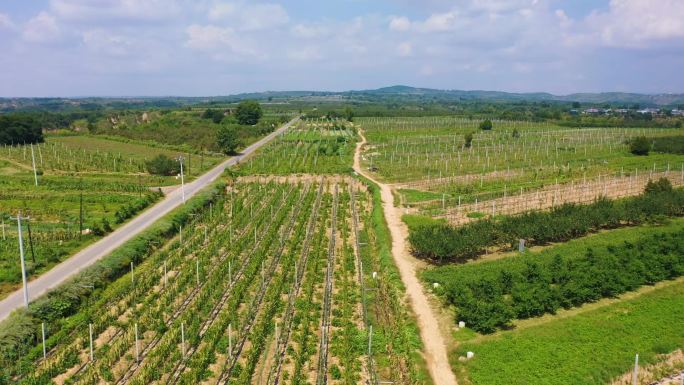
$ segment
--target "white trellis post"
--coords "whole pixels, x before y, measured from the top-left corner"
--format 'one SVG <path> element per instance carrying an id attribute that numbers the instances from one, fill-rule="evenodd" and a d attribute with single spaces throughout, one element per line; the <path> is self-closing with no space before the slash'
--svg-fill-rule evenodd
<path id="1" fill-rule="evenodd" d="M 90 356 L 90 360 L 93 361 L 94 359 L 93 339 L 93 330 L 92 323 L 89 323 L 89 338 Z"/>
<path id="2" fill-rule="evenodd" d="M 633 385 L 638 385 L 638 358 L 640 357 L 636 353 L 635 360 L 633 373 L 632 380 Z"/>
<path id="3" fill-rule="evenodd" d="M 44 321 L 41 325 L 42 342 L 43 358 L 46 359 L 46 339 L 45 324 Z"/>

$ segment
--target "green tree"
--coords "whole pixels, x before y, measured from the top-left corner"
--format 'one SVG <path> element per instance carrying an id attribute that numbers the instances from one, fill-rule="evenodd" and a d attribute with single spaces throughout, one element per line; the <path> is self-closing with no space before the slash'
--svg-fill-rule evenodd
<path id="1" fill-rule="evenodd" d="M 223 112 L 221 110 L 217 109 L 207 109 L 202 113 L 201 118 L 206 119 L 210 119 L 215 123 L 219 123 L 223 120 L 224 116 Z"/>
<path id="2" fill-rule="evenodd" d="M 180 171 L 180 164 L 176 160 L 172 159 L 167 156 L 163 154 L 159 154 L 159 155 L 149 161 L 146 162 L 146 167 L 149 173 L 153 175 L 159 175 L 170 176 L 177 175 Z"/>
<path id="3" fill-rule="evenodd" d="M 632 154 L 641 156 L 648 155 L 651 148 L 651 143 L 648 138 L 642 136 L 634 138 L 630 142 L 630 151 Z"/>
<path id="4" fill-rule="evenodd" d="M 351 107 L 347 106 L 344 111 L 344 115 L 345 119 L 349 122 L 352 122 L 354 117 L 354 113 Z"/>
<path id="5" fill-rule="evenodd" d="M 472 144 L 473 137 L 473 133 L 471 132 L 467 133 L 466 133 L 464 137 L 465 142 L 465 146 L 466 148 L 470 148 Z"/>
<path id="6" fill-rule="evenodd" d="M 493 125 L 490 119 L 486 119 L 480 123 L 479 128 L 482 130 L 492 130 L 493 126 Z"/>
<path id="7" fill-rule="evenodd" d="M 241 141 L 238 132 L 235 128 L 228 126 L 221 126 L 217 132 L 217 143 L 221 151 L 227 155 L 235 154 L 237 148 L 241 145 Z"/>
<path id="8" fill-rule="evenodd" d="M 244 125 L 254 125 L 258 123 L 263 114 L 262 108 L 258 102 L 253 100 L 247 100 L 240 102 L 236 109 L 235 116 L 239 124 Z"/>

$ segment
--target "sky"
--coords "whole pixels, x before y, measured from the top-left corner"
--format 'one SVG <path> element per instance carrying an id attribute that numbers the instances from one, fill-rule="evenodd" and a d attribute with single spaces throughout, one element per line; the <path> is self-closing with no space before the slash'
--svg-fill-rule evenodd
<path id="1" fill-rule="evenodd" d="M 225 0 L 1 0 L 0 13 L 0 97 L 79 96 L 211 96 L 270 90 L 319 90 L 336 91 L 368 89 L 398 84 L 443 89 L 568 93 L 616 91 L 650 93 L 684 93 L 684 0 L 301 0 L 297 1 Z"/>

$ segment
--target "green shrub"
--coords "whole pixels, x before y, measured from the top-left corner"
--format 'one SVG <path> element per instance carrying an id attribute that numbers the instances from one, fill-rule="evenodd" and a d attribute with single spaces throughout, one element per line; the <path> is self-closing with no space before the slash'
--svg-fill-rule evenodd
<path id="1" fill-rule="evenodd" d="M 159 154 L 159 155 L 149 161 L 146 162 L 146 167 L 148 172 L 153 175 L 171 176 L 180 174 L 180 164 L 178 161 L 174 160 L 163 154 Z"/>
<path id="2" fill-rule="evenodd" d="M 630 148 L 630 152 L 635 155 L 643 156 L 648 155 L 651 148 L 651 141 L 647 138 L 642 136 L 638 137 L 632 139 L 629 143 Z"/>

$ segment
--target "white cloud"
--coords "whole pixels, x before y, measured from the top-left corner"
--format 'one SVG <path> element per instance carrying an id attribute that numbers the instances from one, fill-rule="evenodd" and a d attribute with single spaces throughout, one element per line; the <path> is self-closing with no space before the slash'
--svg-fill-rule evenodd
<path id="1" fill-rule="evenodd" d="M 14 24 L 8 14 L 0 13 L 0 29 L 12 29 L 14 28 Z"/>
<path id="2" fill-rule="evenodd" d="M 58 17 L 69 20 L 82 21 L 91 22 L 104 19 L 121 19 L 144 20 L 148 21 L 153 20 L 163 20 L 175 15 L 179 14 L 180 9 L 175 0 L 50 0 L 50 8 Z"/>
<path id="3" fill-rule="evenodd" d="M 132 44 L 131 40 L 124 36 L 112 34 L 110 31 L 100 30 L 87 30 L 82 35 L 82 39 L 87 48 L 95 52 L 111 56 L 124 56 L 129 55 Z"/>
<path id="4" fill-rule="evenodd" d="M 253 40 L 241 37 L 231 28 L 227 27 L 220 27 L 212 25 L 191 25 L 186 29 L 187 37 L 186 46 L 190 48 L 211 53 L 216 58 L 222 60 L 239 60 L 245 57 L 253 57 L 262 58 L 266 56 L 256 49 L 257 44 Z M 223 51 L 228 48 L 229 52 Z"/>
<path id="5" fill-rule="evenodd" d="M 298 61 L 312 61 L 319 60 L 323 58 L 323 56 L 318 48 L 310 46 L 306 47 L 293 49 L 287 52 L 287 57 L 293 60 Z"/>
<path id="6" fill-rule="evenodd" d="M 397 52 L 400 56 L 405 57 L 412 56 L 413 52 L 413 47 L 411 43 L 409 42 L 401 42 L 397 47 Z"/>
<path id="7" fill-rule="evenodd" d="M 410 29 L 411 28 L 411 24 L 410 20 L 406 17 L 404 16 L 400 16 L 402 17 L 392 17 L 390 21 L 389 26 L 390 30 L 397 31 L 406 31 Z"/>
<path id="8" fill-rule="evenodd" d="M 609 46 L 646 48 L 650 42 L 678 39 L 684 38 L 684 1 L 678 0 L 610 0 L 609 10 L 602 12 L 594 12 L 586 20 L 588 26 L 600 39 L 602 43 Z"/>
<path id="9" fill-rule="evenodd" d="M 235 3 L 217 3 L 209 10 L 208 17 L 213 22 L 230 22 L 236 29 L 252 31 L 270 29 L 282 26 L 289 22 L 289 16 L 285 9 L 279 4 L 273 3 L 262 3 L 239 2 Z"/>
<path id="10" fill-rule="evenodd" d="M 293 35 L 300 38 L 309 39 L 321 38 L 329 34 L 329 29 L 322 25 L 312 25 L 298 24 L 293 27 L 291 31 Z"/>
<path id="11" fill-rule="evenodd" d="M 449 12 L 445 13 L 432 14 L 427 20 L 420 24 L 420 28 L 424 31 L 429 32 L 444 31 L 448 31 L 454 29 L 456 25 L 457 20 L 457 16 L 455 12 Z"/>
<path id="12" fill-rule="evenodd" d="M 56 40 L 60 37 L 61 32 L 54 16 L 51 15 L 46 12 L 41 12 L 36 16 L 29 20 L 24 27 L 22 35 L 25 41 L 40 43 L 48 42 Z"/>

